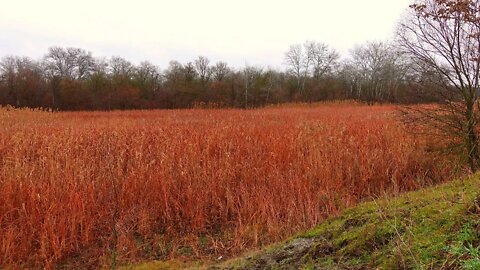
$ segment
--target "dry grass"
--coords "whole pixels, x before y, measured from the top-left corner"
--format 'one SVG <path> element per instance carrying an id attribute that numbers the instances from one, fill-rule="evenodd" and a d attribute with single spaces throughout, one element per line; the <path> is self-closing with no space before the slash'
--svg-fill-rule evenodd
<path id="1" fill-rule="evenodd" d="M 0 110 L 0 267 L 39 267 L 52 268 L 63 264 L 89 266 L 106 264 L 114 250 L 121 260 L 190 256 L 228 256 L 247 249 L 282 239 L 291 234 L 311 227 L 342 209 L 372 196 L 416 189 L 424 185 L 442 181 L 450 176 L 451 166 L 442 158 L 426 151 L 424 142 L 407 134 L 393 116 L 394 106 L 365 106 L 349 104 L 323 105 L 314 107 L 271 108 L 247 111 L 235 110 L 205 110 L 53 113 L 28 110 Z"/>

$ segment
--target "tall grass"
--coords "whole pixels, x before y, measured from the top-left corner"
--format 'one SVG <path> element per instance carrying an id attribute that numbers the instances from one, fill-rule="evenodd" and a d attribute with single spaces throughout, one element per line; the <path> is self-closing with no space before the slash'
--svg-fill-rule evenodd
<path id="1" fill-rule="evenodd" d="M 235 110 L 206 110 L 54 113 L 28 110 L 0 110 L 0 267 L 39 267 L 52 268 L 64 265 L 100 266 L 108 264 L 114 255 L 123 260 L 188 256 L 206 256 L 233 255 L 243 250 L 279 240 L 293 233 L 313 226 L 329 216 L 335 215 L 342 209 L 372 196 L 409 190 L 448 179 L 452 168 L 444 159 L 426 151 L 426 140 L 409 135 L 393 117 L 393 106 L 323 105 L 316 107 L 271 108 L 247 111 Z"/>

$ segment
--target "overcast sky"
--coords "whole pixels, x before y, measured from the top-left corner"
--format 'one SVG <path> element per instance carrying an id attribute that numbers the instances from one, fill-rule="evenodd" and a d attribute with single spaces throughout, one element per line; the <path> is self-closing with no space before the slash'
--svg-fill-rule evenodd
<path id="1" fill-rule="evenodd" d="M 323 42 L 338 50 L 344 55 L 354 46 L 369 40 L 385 40 L 392 37 L 396 24 L 412 0 L 292 0 L 288 1 L 276 0 L 138 0 L 134 1 L 112 0 L 84 0 L 80 1 L 60 0 L 4 0 L 0 8 L 0 57 L 7 55 L 22 55 L 38 58 L 42 57 L 50 46 L 60 46 L 79 47 L 92 52 L 94 56 L 106 57 L 114 55 L 123 57 L 135 63 L 146 60 L 165 68 L 170 60 L 177 60 L 183 63 L 194 59 L 201 54 L 213 61 L 223 60 L 234 66 L 255 65 L 282 67 L 283 56 L 289 45 L 311 40 Z"/>

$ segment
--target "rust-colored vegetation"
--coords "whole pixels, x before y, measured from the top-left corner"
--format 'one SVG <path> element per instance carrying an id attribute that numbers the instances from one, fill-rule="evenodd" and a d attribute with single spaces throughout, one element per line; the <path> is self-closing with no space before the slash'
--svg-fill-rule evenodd
<path id="1" fill-rule="evenodd" d="M 116 255 L 120 261 L 149 258 L 225 256 L 282 239 L 291 234 L 311 227 L 344 208 L 371 197 L 410 190 L 445 180 L 451 175 L 452 167 L 445 158 L 428 151 L 424 139 L 412 137 L 394 117 L 395 106 L 366 106 L 351 104 L 325 104 L 313 107 L 278 107 L 246 111 L 240 110 L 194 110 L 54 113 L 41 111 L 0 109 L 0 267 L 39 267 L 52 268 L 63 265 L 99 266 L 107 264 Z"/>

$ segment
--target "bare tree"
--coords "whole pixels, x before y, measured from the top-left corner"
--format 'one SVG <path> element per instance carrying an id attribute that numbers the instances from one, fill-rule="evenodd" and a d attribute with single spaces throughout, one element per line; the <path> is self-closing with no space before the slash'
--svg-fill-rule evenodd
<path id="1" fill-rule="evenodd" d="M 47 54 L 44 60 L 46 69 L 50 77 L 66 77 L 73 78 L 74 61 L 69 56 L 66 50 L 60 47 L 50 47 Z"/>
<path id="2" fill-rule="evenodd" d="M 19 92 L 17 84 L 17 76 L 18 72 L 17 65 L 17 58 L 12 56 L 6 56 L 8 57 L 4 57 L 0 63 L 0 69 L 2 80 L 6 85 L 8 90 L 12 93 L 14 93 L 15 99 L 15 105 L 19 107 Z"/>
<path id="3" fill-rule="evenodd" d="M 244 96 L 245 100 L 244 104 L 244 108 L 248 108 L 248 104 L 249 91 L 251 91 L 254 86 L 256 79 L 262 74 L 263 70 L 263 69 L 259 67 L 249 66 L 248 65 L 243 69 L 244 87 Z"/>
<path id="4" fill-rule="evenodd" d="M 181 81 L 182 77 L 183 69 L 183 65 L 177 61 L 170 61 L 169 63 L 169 67 L 165 70 L 164 74 L 163 74 L 165 78 L 167 83 L 171 85 L 175 85 L 179 83 Z"/>
<path id="5" fill-rule="evenodd" d="M 110 72 L 113 76 L 118 77 L 129 78 L 133 76 L 135 71 L 135 69 L 134 65 L 130 62 L 120 57 L 112 57 L 109 62 L 108 67 L 109 65 Z"/>
<path id="6" fill-rule="evenodd" d="M 75 59 L 75 64 L 74 73 L 75 78 L 79 80 L 85 79 L 89 76 L 90 76 L 95 66 L 95 60 L 90 52 L 86 52 L 85 50 L 77 48 L 67 48 L 68 53 Z"/>
<path id="7" fill-rule="evenodd" d="M 480 104 L 478 100 L 480 72 L 480 0 L 423 0 L 411 6 L 411 15 L 399 26 L 397 38 L 399 44 L 405 53 L 417 63 L 416 68 L 419 72 L 426 74 L 434 72 L 434 76 L 427 77 L 430 84 L 436 86 L 435 92 L 441 101 L 439 105 L 421 109 L 410 109 L 408 115 L 418 123 L 426 123 L 438 129 L 440 134 L 446 135 L 450 142 L 459 142 L 458 146 L 464 154 L 471 170 L 476 171 L 480 167 L 479 134 L 479 116 Z"/>
<path id="8" fill-rule="evenodd" d="M 144 61 L 140 63 L 140 64 L 135 70 L 135 76 L 137 80 L 143 83 L 146 83 L 150 81 L 156 83 L 160 81 L 160 71 L 158 67 L 147 61 Z"/>
<path id="9" fill-rule="evenodd" d="M 104 58 L 95 58 L 95 61 L 93 65 L 92 74 L 100 74 L 105 75 L 108 73 L 108 69 L 109 65 L 107 60 Z"/>
<path id="10" fill-rule="evenodd" d="M 334 50 L 329 48 L 327 44 L 316 42 L 307 43 L 308 54 L 312 59 L 312 66 L 313 70 L 312 71 L 314 79 L 319 80 L 326 74 L 332 71 L 338 63 L 337 62 L 339 58 L 339 54 Z"/>
<path id="11" fill-rule="evenodd" d="M 184 80 L 186 84 L 189 83 L 193 82 L 197 76 L 198 75 L 196 71 L 195 64 L 191 62 L 189 62 L 183 65 L 183 70 Z"/>
<path id="12" fill-rule="evenodd" d="M 86 52 L 85 50 L 77 48 L 71 48 L 51 47 L 48 52 L 44 59 L 47 70 L 52 77 L 54 76 L 62 78 L 74 79 L 75 80 L 84 79 L 91 74 L 94 69 L 95 65 L 95 61 L 90 52 Z"/>
<path id="13" fill-rule="evenodd" d="M 296 79 L 297 89 L 305 98 L 305 83 L 311 74 L 317 81 L 321 79 L 323 75 L 332 70 L 336 63 L 339 57 L 338 53 L 328 48 L 328 46 L 322 43 L 311 41 L 307 41 L 303 45 L 297 44 L 291 46 L 285 55 L 285 63 L 287 66 L 288 72 Z"/>
<path id="14" fill-rule="evenodd" d="M 272 94 L 272 92 L 281 88 L 280 83 L 281 85 L 280 79 L 281 81 L 282 74 L 271 68 L 269 68 L 265 73 L 265 75 L 267 79 L 266 88 L 266 92 L 265 103 L 270 103 Z"/>
<path id="15" fill-rule="evenodd" d="M 3 58 L 0 62 L 0 77 L 7 87 L 13 96 L 15 101 L 15 106 L 26 106 L 21 102 L 22 98 L 22 94 L 23 94 L 29 91 L 37 91 L 40 89 L 31 89 L 26 85 L 29 80 L 33 74 L 38 82 L 41 72 L 39 67 L 37 63 L 31 59 L 27 57 L 8 56 Z"/>
<path id="16" fill-rule="evenodd" d="M 343 71 L 350 86 L 350 97 L 366 101 L 370 103 L 377 101 L 384 101 L 388 100 L 395 101 L 397 89 L 404 80 L 407 66 L 404 62 L 399 52 L 391 44 L 380 42 L 367 42 L 365 45 L 358 46 L 351 51 L 351 59 L 344 64 Z"/>
<path id="17" fill-rule="evenodd" d="M 209 65 L 210 62 L 208 58 L 201 56 L 194 62 L 196 72 L 199 76 L 202 87 L 205 87 L 207 82 L 209 81 L 212 73 L 212 70 Z"/>
<path id="18" fill-rule="evenodd" d="M 287 66 L 288 71 L 296 80 L 297 87 L 297 91 L 303 92 L 302 86 L 303 76 L 305 73 L 305 69 L 304 71 L 305 66 L 304 62 L 305 62 L 304 52 L 302 46 L 298 44 L 294 45 L 291 45 L 289 49 L 285 55 L 285 63 Z"/>
<path id="19" fill-rule="evenodd" d="M 136 84 L 141 90 L 144 98 L 148 98 L 152 97 L 155 92 L 158 92 L 160 85 L 162 81 L 162 77 L 159 68 L 151 63 L 147 61 L 142 61 L 139 66 L 135 68 L 134 80 Z"/>
<path id="20" fill-rule="evenodd" d="M 217 62 L 212 68 L 212 73 L 214 80 L 220 82 L 225 80 L 227 76 L 231 71 L 228 67 L 228 64 L 224 62 L 220 61 L 221 62 Z"/>

